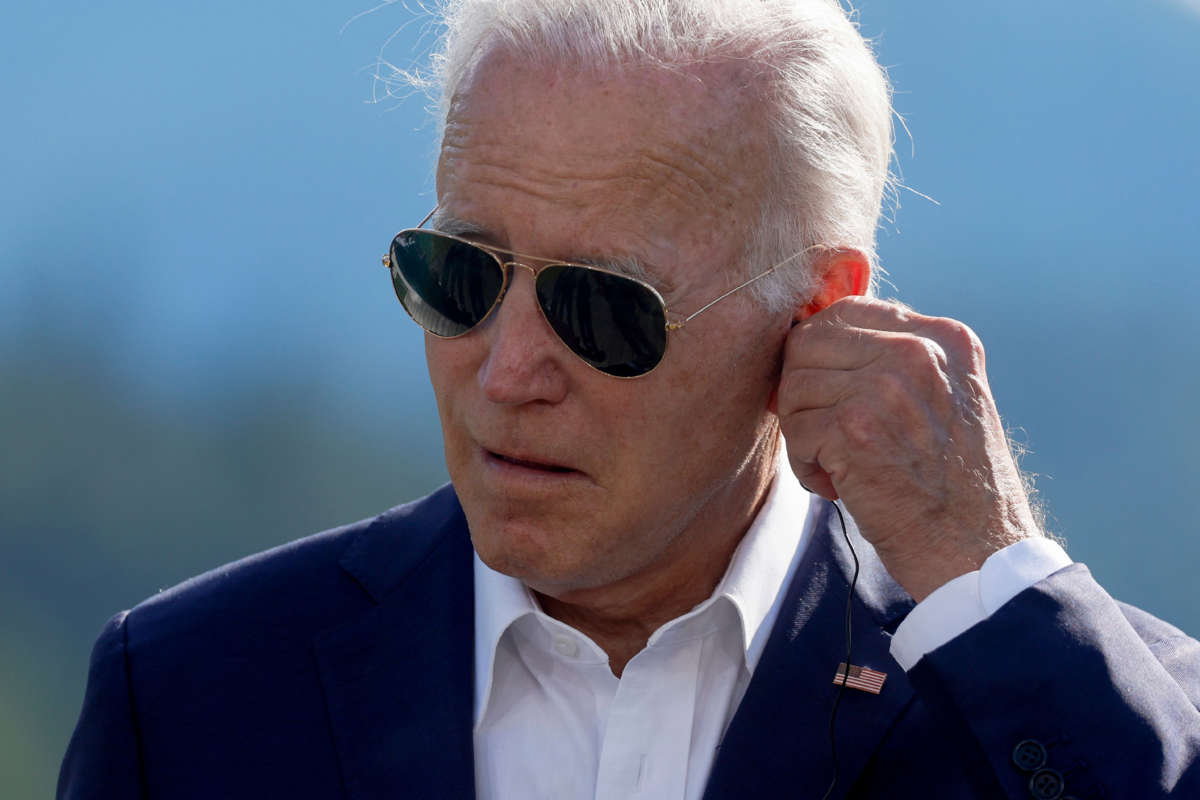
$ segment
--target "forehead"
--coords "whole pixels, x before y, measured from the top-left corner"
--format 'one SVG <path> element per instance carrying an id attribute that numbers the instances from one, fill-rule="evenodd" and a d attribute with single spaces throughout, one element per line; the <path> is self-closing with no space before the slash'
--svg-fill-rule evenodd
<path id="1" fill-rule="evenodd" d="M 501 53 L 489 55 L 451 101 L 438 171 L 439 203 L 450 216 L 470 222 L 515 249 L 560 257 L 585 256 L 631 257 L 652 265 L 668 265 L 706 253 L 726 261 L 744 250 L 743 231 L 758 218 L 767 167 L 764 125 L 748 70 L 734 63 L 672 70 L 657 67 L 629 68 L 604 77 L 582 70 L 534 65 Z"/>

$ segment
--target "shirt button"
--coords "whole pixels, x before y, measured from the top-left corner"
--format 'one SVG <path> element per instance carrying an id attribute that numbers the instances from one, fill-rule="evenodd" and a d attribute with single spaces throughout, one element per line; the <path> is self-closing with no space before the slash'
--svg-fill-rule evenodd
<path id="1" fill-rule="evenodd" d="M 562 635 L 555 635 L 553 639 L 553 649 L 560 655 L 569 658 L 573 658 L 578 654 L 579 648 L 578 644 L 568 636 Z"/>

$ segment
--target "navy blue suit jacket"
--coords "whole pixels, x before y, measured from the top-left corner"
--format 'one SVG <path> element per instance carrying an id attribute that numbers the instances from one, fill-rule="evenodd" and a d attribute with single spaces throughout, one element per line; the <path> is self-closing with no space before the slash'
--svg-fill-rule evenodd
<path id="1" fill-rule="evenodd" d="M 59 798 L 388 798 L 468 798 L 472 796 L 473 589 L 472 552 L 464 517 L 450 486 L 423 500 L 390 511 L 372 520 L 320 534 L 204 574 L 111 619 L 95 645 L 82 713 L 60 772 Z M 907 676 L 888 655 L 890 636 L 913 602 L 887 575 L 869 546 L 851 530 L 862 568 L 853 600 L 853 662 L 888 673 L 880 696 L 847 689 L 837 717 L 838 798 L 1028 798 L 1034 771 L 1013 764 L 1014 747 L 1033 739 L 1072 797 L 1200 798 L 1200 645 L 1167 623 L 1110 599 L 1081 564 L 1066 568 L 1017 596 L 986 621 L 927 656 Z M 828 728 L 836 665 L 844 658 L 844 618 L 851 559 L 839 532 L 830 528 L 828 509 L 804 556 L 762 658 L 715 758 L 705 798 L 822 797 L 832 773 Z M 1053 790 L 1054 775 L 1042 772 L 1037 786 Z"/>

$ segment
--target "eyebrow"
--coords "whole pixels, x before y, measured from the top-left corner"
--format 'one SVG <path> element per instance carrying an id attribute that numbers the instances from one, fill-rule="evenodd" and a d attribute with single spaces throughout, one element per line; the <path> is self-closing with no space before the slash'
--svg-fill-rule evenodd
<path id="1" fill-rule="evenodd" d="M 579 255 L 564 257 L 562 261 L 593 266 L 639 280 L 653 286 L 666 298 L 673 289 L 666 281 L 656 275 L 652 275 L 639 260 L 631 256 L 606 257 Z M 478 243 L 512 256 L 512 252 L 490 242 L 496 239 L 485 227 L 453 216 L 438 209 L 431 218 L 428 224 L 436 230 L 450 235 L 478 239 Z M 553 261 L 560 259 L 545 257 L 531 253 L 524 254 Z"/>
<path id="2" fill-rule="evenodd" d="M 433 229 L 448 234 L 456 236 L 486 236 L 487 232 L 483 227 L 449 215 L 438 209 L 433 215 L 427 224 Z"/>

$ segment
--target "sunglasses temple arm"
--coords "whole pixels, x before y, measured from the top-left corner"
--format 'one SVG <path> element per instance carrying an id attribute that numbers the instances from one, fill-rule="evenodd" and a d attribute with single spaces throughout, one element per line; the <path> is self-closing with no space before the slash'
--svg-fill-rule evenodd
<path id="1" fill-rule="evenodd" d="M 789 257 L 783 261 L 756 275 L 727 291 L 687 316 L 681 321 L 668 324 L 667 330 L 677 330 L 697 316 L 721 301 L 763 278 L 771 274 L 792 261 L 816 249 L 820 249 L 823 245 L 813 245 Z"/>
<path id="2" fill-rule="evenodd" d="M 435 205 L 433 209 L 417 224 L 416 228 L 422 228 L 434 215 L 438 211 L 439 207 L 438 205 Z"/>
<path id="3" fill-rule="evenodd" d="M 727 291 L 690 314 L 678 322 L 669 323 L 666 330 L 677 330 L 708 309 L 744 288 L 775 271 L 779 267 L 773 267 L 770 269 L 757 275 Z"/>

